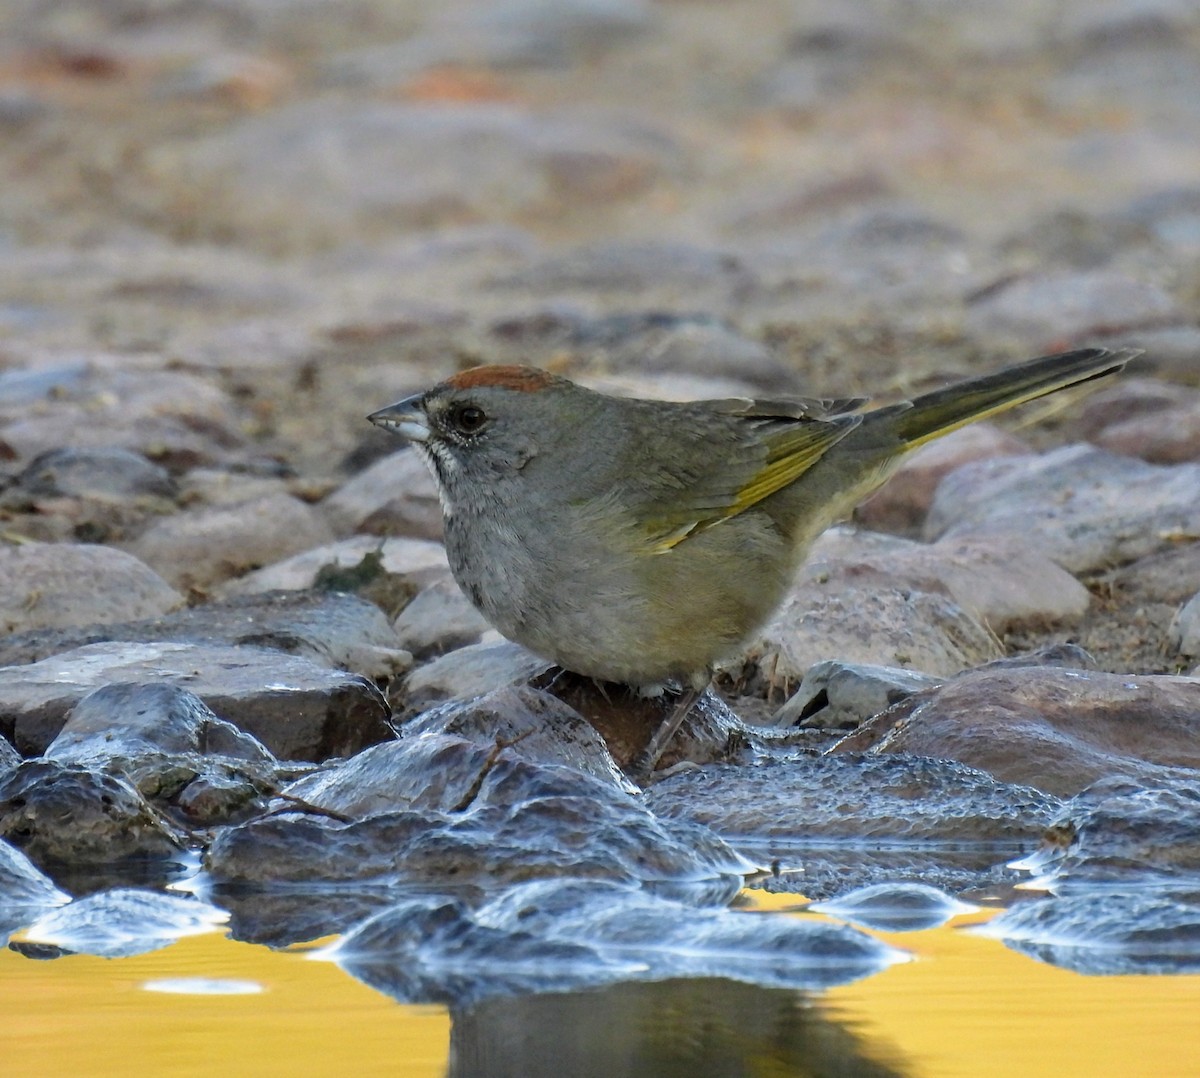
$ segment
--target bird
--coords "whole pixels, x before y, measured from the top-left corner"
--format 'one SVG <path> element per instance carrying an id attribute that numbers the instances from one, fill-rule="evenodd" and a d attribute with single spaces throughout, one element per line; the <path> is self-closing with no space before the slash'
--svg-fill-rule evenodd
<path id="1" fill-rule="evenodd" d="M 1039 358 L 866 411 L 867 398 L 758 400 L 743 398 L 674 402 L 607 395 L 535 366 L 493 365 L 474 367 L 369 415 L 369 421 L 408 440 L 430 468 L 440 496 L 448 563 L 463 593 L 500 634 L 568 671 L 653 694 L 672 689 L 678 702 L 639 758 L 638 773 L 649 774 L 696 699 L 710 683 L 715 664 L 733 655 L 779 606 L 812 542 L 883 483 L 910 452 L 934 439 L 1023 403 L 1120 371 L 1133 353 L 1083 348 Z"/>

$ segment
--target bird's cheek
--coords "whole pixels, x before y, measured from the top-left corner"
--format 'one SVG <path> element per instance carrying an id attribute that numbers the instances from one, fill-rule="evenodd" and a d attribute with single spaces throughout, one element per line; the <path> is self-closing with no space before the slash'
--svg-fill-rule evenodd
<path id="1" fill-rule="evenodd" d="M 509 474 L 522 471 L 536 456 L 536 449 L 531 442 L 521 441 L 507 448 L 506 452 L 493 459 L 493 469 L 500 474 Z"/>

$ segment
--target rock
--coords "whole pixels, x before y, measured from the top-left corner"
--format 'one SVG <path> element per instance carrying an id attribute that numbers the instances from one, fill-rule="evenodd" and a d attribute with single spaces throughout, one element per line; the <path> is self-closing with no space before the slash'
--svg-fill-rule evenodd
<path id="1" fill-rule="evenodd" d="M 692 319 L 658 330 L 636 335 L 614 351 L 615 366 L 647 372 L 688 372 L 707 378 L 728 378 L 741 380 L 764 390 L 788 389 L 794 382 L 794 374 L 760 342 L 743 336 L 727 325 L 712 319 Z"/>
<path id="2" fill-rule="evenodd" d="M 1169 630 L 1169 640 L 1171 645 L 1178 653 L 1188 656 L 1200 656 L 1200 591 L 1180 609 L 1173 620 Z"/>
<path id="3" fill-rule="evenodd" d="M 165 947 L 184 937 L 215 931 L 229 919 L 228 913 L 192 896 L 172 895 L 133 889 L 119 889 L 101 892 L 80 898 L 45 915 L 28 927 L 23 934 L 27 941 L 64 948 L 70 952 L 113 958 L 142 954 Z"/>
<path id="4" fill-rule="evenodd" d="M 575 710 L 550 693 L 527 686 L 516 686 L 497 689 L 473 701 L 452 701 L 428 711 L 404 724 L 401 731 L 403 737 L 438 733 L 467 739 L 494 754 L 502 749 L 538 762 L 571 767 L 632 793 L 637 789 L 625 778 L 597 729 Z"/>
<path id="5" fill-rule="evenodd" d="M 1200 460 L 1200 393 L 1191 402 L 1150 415 L 1146 415 L 1109 425 L 1094 438 L 1095 443 L 1114 452 L 1138 457 L 1151 463 L 1169 464 Z"/>
<path id="6" fill-rule="evenodd" d="M 809 667 L 796 693 L 775 713 L 774 723 L 781 726 L 807 726 L 825 729 L 852 729 L 865 720 L 915 693 L 941 683 L 941 679 L 909 670 L 863 664 L 854 664 L 831 660 Z"/>
<path id="7" fill-rule="evenodd" d="M 331 542 L 333 534 L 316 510 L 288 494 L 279 493 L 246 503 L 197 510 L 161 518 L 125 547 L 128 551 L 158 570 L 177 587 L 203 589 L 249 571 Z"/>
<path id="8" fill-rule="evenodd" d="M 718 249 L 675 243 L 640 241 L 636 242 L 609 242 L 586 246 L 561 254 L 554 254 L 513 273 L 493 279 L 492 287 L 505 292 L 515 291 L 537 295 L 556 295 L 578 293 L 587 295 L 636 296 L 644 303 L 647 296 L 667 306 L 684 302 L 690 307 L 718 304 L 751 291 L 756 277 L 735 255 Z"/>
<path id="9" fill-rule="evenodd" d="M 1086 975 L 1129 975 L 1200 973 L 1200 904 L 1150 891 L 1128 892 L 1079 894 L 1018 904 L 987 923 L 973 928 L 973 933 L 1002 939 L 1009 948 L 1043 962 Z"/>
<path id="10" fill-rule="evenodd" d="M 207 380 L 178 372 L 139 368 L 136 362 L 126 357 L 96 355 L 35 373 L 19 384 L 13 398 L 0 394 L 0 432 L 19 457 L 30 460 L 42 453 L 60 449 L 68 439 L 74 449 L 121 448 L 138 453 L 172 471 L 181 471 L 202 462 L 212 463 L 226 458 L 244 445 L 234 423 L 238 411 L 229 397 Z M 36 408 L 28 406 L 31 399 L 40 403 Z"/>
<path id="11" fill-rule="evenodd" d="M 0 633 L 114 622 L 161 615 L 182 605 L 184 598 L 140 560 L 119 550 L 93 545 L 28 543 L 14 546 L 0 545 Z"/>
<path id="12" fill-rule="evenodd" d="M 1027 443 L 998 427 L 986 422 L 973 424 L 922 447 L 910 456 L 886 484 L 855 510 L 855 521 L 877 530 L 906 534 L 918 532 L 933 501 L 937 486 L 943 477 L 962 465 L 977 460 L 1026 454 L 1030 451 Z"/>
<path id="13" fill-rule="evenodd" d="M 21 757 L 6 739 L 0 737 L 0 776 L 16 767 L 21 762 Z"/>
<path id="14" fill-rule="evenodd" d="M 276 759 L 257 741 L 217 717 L 196 695 L 175 686 L 131 683 L 102 686 L 81 699 L 44 755 L 44 759 L 61 764 L 116 773 L 129 780 L 147 800 L 185 827 L 209 826 L 266 806 L 262 795 L 277 790 Z"/>
<path id="15" fill-rule="evenodd" d="M 203 700 L 213 711 L 257 739 L 281 759 L 318 760 L 351 753 L 394 735 L 387 723 L 389 710 L 379 690 L 366 678 L 324 668 L 304 659 L 260 648 L 210 646 L 168 643 L 103 643 L 88 645 L 26 666 L 0 668 L 0 729 L 23 753 L 42 753 L 63 727 L 69 710 L 92 689 L 115 683 L 148 682 L 185 687 Z"/>
<path id="16" fill-rule="evenodd" d="M 404 697 L 410 709 L 449 699 L 469 699 L 485 695 L 494 689 L 522 684 L 551 668 L 552 664 L 517 644 L 505 641 L 462 647 L 417 667 L 408 674 L 404 684 Z"/>
<path id="17" fill-rule="evenodd" d="M 61 652 L 99 642 L 123 640 L 134 643 L 164 642 L 212 645 L 249 645 L 295 654 L 323 666 L 355 672 L 371 678 L 386 678 L 406 671 L 413 657 L 398 646 L 398 639 L 377 606 L 354 596 L 336 592 L 285 591 L 257 593 L 179 610 L 160 618 L 75 629 L 28 632 L 0 639 L 0 666 L 35 662 Z"/>
<path id="18" fill-rule="evenodd" d="M 796 852 L 813 843 L 870 841 L 871 845 L 969 842 L 1017 845 L 1038 838 L 1060 805 L 1056 799 L 1027 786 L 1009 785 L 973 768 L 949 760 L 902 756 L 828 756 L 765 760 L 753 765 L 719 765 L 682 771 L 664 778 L 645 792 L 645 805 L 660 818 L 693 820 L 736 842 Z"/>
<path id="19" fill-rule="evenodd" d="M 905 960 L 902 953 L 846 926 L 791 918 L 764 918 L 750 912 L 692 908 L 638 888 L 603 881 L 553 880 L 518 885 L 472 913 L 464 903 L 419 897 L 379 914 L 334 945 L 328 956 L 378 989 L 406 1001 L 436 1000 L 462 1007 L 493 995 L 555 991 L 638 977 L 652 980 L 697 977 L 721 977 L 796 990 L 823 988 Z M 438 970 L 458 969 L 468 954 L 473 975 L 440 976 Z M 415 954 L 444 955 L 414 963 Z"/>
<path id="20" fill-rule="evenodd" d="M 450 569 L 441 543 L 414 539 L 379 539 L 372 536 L 360 536 L 315 548 L 255 571 L 227 584 L 222 590 L 227 598 L 277 590 L 305 590 L 315 586 L 341 591 L 351 591 L 371 597 L 370 587 L 382 585 L 384 593 L 395 598 L 401 594 L 404 601 L 395 603 L 400 609 L 426 583 L 446 576 Z"/>
<path id="21" fill-rule="evenodd" d="M 1111 573 L 1113 585 L 1135 596 L 1141 601 L 1181 606 L 1200 590 L 1200 541 L 1181 543 L 1118 568 Z"/>
<path id="22" fill-rule="evenodd" d="M 629 794 L 637 790 L 623 777 L 598 734 L 581 717 L 547 694 L 527 688 L 498 690 L 475 702 L 444 705 L 403 726 L 401 740 L 370 747 L 347 761 L 303 776 L 284 790 L 285 795 L 328 813 L 356 819 L 409 808 L 453 813 L 469 808 L 489 770 L 500 760 L 518 757 L 536 762 L 576 769 Z"/>
<path id="23" fill-rule="evenodd" d="M 885 884 L 855 889 L 835 899 L 811 904 L 810 909 L 845 920 L 861 927 L 890 932 L 916 931 L 939 927 L 954 917 L 977 911 L 979 907 L 961 902 L 933 887 L 923 884 Z"/>
<path id="24" fill-rule="evenodd" d="M 118 867 L 121 863 L 179 858 L 185 847 L 184 837 L 125 780 L 101 771 L 31 759 L 0 779 L 0 837 L 21 848 L 34 863 L 53 874 L 60 866 Z"/>
<path id="25" fill-rule="evenodd" d="M 1200 830 L 1200 775 L 1183 773 L 1177 776 L 1164 776 L 1151 787 L 1122 778 L 1102 778 L 1065 803 L 1048 825 L 1041 847 L 1018 864 L 1036 875 L 1035 885 L 1058 894 L 1127 888 L 1183 892 L 1193 891 L 1200 876 L 1200 848 L 1195 839 Z"/>
<path id="26" fill-rule="evenodd" d="M 465 810 L 442 812 L 412 808 L 349 821 L 317 815 L 277 814 L 220 830 L 206 854 L 206 866 L 216 880 L 249 884 L 428 884 L 436 886 L 486 886 L 535 878 L 570 876 L 581 878 L 653 881 L 663 886 L 716 888 L 727 902 L 740 886 L 740 877 L 754 866 L 700 826 L 656 819 L 635 799 L 610 783 L 569 768 L 535 763 L 504 750 L 485 769 Z"/>
<path id="27" fill-rule="evenodd" d="M 801 682 L 808 671 L 818 663 L 833 660 L 848 663 L 912 668 L 933 676 L 946 676 L 997 657 L 1002 653 L 993 636 L 948 597 L 901 586 L 830 587 L 807 580 L 792 589 L 771 621 L 750 640 L 745 652 L 769 686 L 782 685 L 785 691 Z"/>
<path id="28" fill-rule="evenodd" d="M 836 745 L 832 752 L 908 753 L 960 761 L 1005 781 L 1029 785 L 1060 796 L 1071 796 L 1098 778 L 1118 775 L 1145 782 L 1160 781 L 1167 770 L 1200 766 L 1200 678 L 1123 675 L 1053 668 L 1021 667 L 969 671 L 872 719 Z"/>
<path id="29" fill-rule="evenodd" d="M 493 102 L 424 103 L 368 102 L 319 99 L 296 102 L 249 118 L 205 138 L 154 149 L 150 164 L 161 189 L 167 193 L 185 183 L 194 192 L 200 228 L 237 228 L 242 236 L 275 245 L 306 245 L 357 234 L 375 240 L 382 231 L 484 220 L 511 220 L 523 214 L 554 211 L 560 204 L 588 197 L 599 204 L 620 201 L 640 191 L 668 167 L 674 154 L 670 139 L 638 122 L 576 117 L 568 111 L 531 113 L 512 105 Z"/>
<path id="30" fill-rule="evenodd" d="M 972 463 L 950 474 L 940 484 L 924 530 L 927 538 L 1004 537 L 1039 552 L 1073 573 L 1131 561 L 1159 551 L 1177 537 L 1200 534 L 1200 501 L 1194 494 L 1200 487 L 1200 464 L 1156 466 L 1087 446 L 1065 446 L 1038 457 L 1012 457 Z"/>
<path id="31" fill-rule="evenodd" d="M 112 766 L 114 761 L 136 764 L 140 757 L 168 754 L 212 753 L 263 766 L 271 766 L 275 760 L 257 741 L 218 717 L 197 695 L 178 686 L 137 683 L 117 683 L 100 687 L 87 694 L 75 705 L 61 731 L 46 749 L 43 758 L 64 764 L 98 767 Z"/>
<path id="32" fill-rule="evenodd" d="M 1200 455 L 1200 391 L 1151 379 L 1134 377 L 1120 379 L 1113 385 L 1096 393 L 1081 409 L 1078 420 L 1070 424 L 1070 428 L 1101 447 L 1156 463 L 1169 464 L 1198 459 Z"/>
<path id="33" fill-rule="evenodd" d="M 1023 277 L 987 291 L 969 305 L 967 327 L 981 339 L 1038 341 L 1045 347 L 1064 347 L 1096 336 L 1185 322 L 1177 302 L 1157 285 L 1105 270 L 1081 271 L 1054 271 Z"/>
<path id="34" fill-rule="evenodd" d="M 619 765 L 644 782 L 650 778 L 637 771 L 642 765 L 641 758 L 653 735 L 667 719 L 674 715 L 680 698 L 669 690 L 655 696 L 644 696 L 628 686 L 614 683 L 602 683 L 565 671 L 553 669 L 533 679 L 533 683 L 558 697 L 595 727 Z M 675 734 L 662 752 L 655 775 L 665 773 L 680 763 L 705 764 L 741 757 L 754 733 L 712 689 L 708 689 L 695 701 Z"/>
<path id="35" fill-rule="evenodd" d="M 400 644 L 419 658 L 442 654 L 467 645 L 478 643 L 482 635 L 490 630 L 490 626 L 451 578 L 435 581 L 422 589 L 394 620 L 393 628 Z"/>
<path id="36" fill-rule="evenodd" d="M 798 579 L 826 588 L 907 587 L 914 591 L 944 595 L 960 605 L 975 620 L 997 634 L 1020 628 L 1040 628 L 1050 625 L 1077 622 L 1089 608 L 1089 593 L 1075 578 L 1037 551 L 1011 540 L 993 540 L 986 536 L 956 540 L 947 538 L 931 545 L 896 539 L 881 542 L 879 538 L 838 529 L 825 534 L 815 545 Z"/>
<path id="37" fill-rule="evenodd" d="M 72 497 L 118 502 L 136 498 L 171 499 L 176 495 L 175 483 L 165 469 L 152 463 L 139 453 L 112 447 L 60 448 L 40 454 L 26 465 L 13 486 L 4 492 L 3 503 L 9 506 L 18 500 L 31 502 L 41 499 Z"/>
<path id="38" fill-rule="evenodd" d="M 10 934 L 15 930 L 23 928 L 43 914 L 69 901 L 71 896 L 55 886 L 52 880 L 38 869 L 21 851 L 0 839 L 0 944 L 7 943 Z"/>
<path id="39" fill-rule="evenodd" d="M 380 459 L 340 487 L 325 499 L 320 506 L 336 533 L 343 536 L 360 531 L 370 534 L 440 541 L 442 533 L 442 513 L 436 485 L 428 469 L 415 451 L 404 449 Z"/>

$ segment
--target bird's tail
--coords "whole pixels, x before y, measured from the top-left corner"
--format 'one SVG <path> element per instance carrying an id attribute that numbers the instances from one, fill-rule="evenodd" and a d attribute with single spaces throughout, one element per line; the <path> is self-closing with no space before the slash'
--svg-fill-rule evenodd
<path id="1" fill-rule="evenodd" d="M 785 508 L 779 518 L 790 522 L 799 549 L 832 522 L 842 519 L 889 477 L 912 450 L 968 424 L 1066 388 L 1119 371 L 1137 351 L 1116 352 L 1098 348 L 1088 348 L 1034 359 L 989 375 L 962 381 L 899 403 L 866 412 L 860 424 L 845 434 L 806 473 L 805 482 L 793 484 L 775 496 Z"/>
<path id="2" fill-rule="evenodd" d="M 876 438 L 897 443 L 899 451 L 904 453 L 966 425 L 1052 393 L 1114 373 L 1122 369 L 1135 352 L 1116 352 L 1098 348 L 1089 348 L 1037 358 L 992 374 L 954 384 L 919 396 L 908 402 L 875 410 L 865 415 L 860 443 Z"/>

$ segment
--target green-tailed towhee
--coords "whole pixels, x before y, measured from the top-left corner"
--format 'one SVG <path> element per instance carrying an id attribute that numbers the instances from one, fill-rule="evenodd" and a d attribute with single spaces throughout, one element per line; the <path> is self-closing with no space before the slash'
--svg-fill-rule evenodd
<path id="1" fill-rule="evenodd" d="M 867 412 L 856 412 L 864 400 L 717 400 L 675 403 L 608 396 L 536 368 L 492 365 L 468 370 L 368 417 L 411 441 L 435 475 L 443 506 L 446 549 L 454 576 L 469 599 L 503 635 L 571 671 L 644 689 L 674 683 L 693 693 L 707 685 L 714 662 L 730 655 L 776 609 L 811 541 L 883 483 L 908 451 L 977 419 L 1122 368 L 1129 354 L 1086 349 L 1041 358 Z M 658 736 L 657 755 L 684 715 Z"/>

